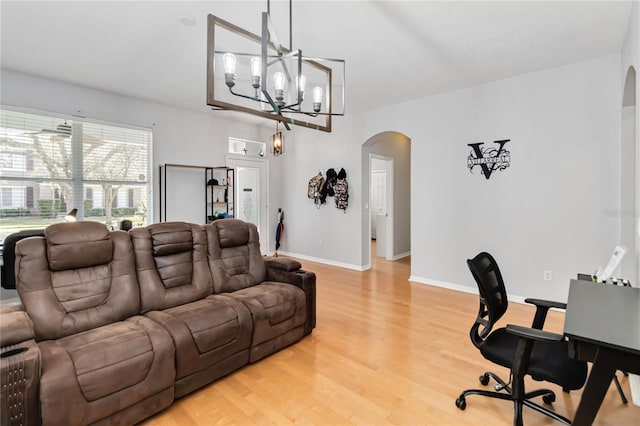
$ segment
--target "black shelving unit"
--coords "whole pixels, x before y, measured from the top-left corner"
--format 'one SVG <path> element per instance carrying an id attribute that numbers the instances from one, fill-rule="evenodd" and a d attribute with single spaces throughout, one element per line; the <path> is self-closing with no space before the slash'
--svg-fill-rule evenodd
<path id="1" fill-rule="evenodd" d="M 206 188 L 206 219 L 207 223 L 220 218 L 230 217 L 234 217 L 234 201 L 235 197 L 234 186 L 234 180 L 235 176 L 234 169 L 226 167 L 207 167 L 205 172 Z"/>
<path id="2" fill-rule="evenodd" d="M 204 174 L 205 200 L 205 207 L 204 224 L 221 217 L 234 217 L 234 201 L 235 197 L 234 186 L 234 169 L 223 166 L 217 167 L 198 166 L 194 165 L 172 164 L 167 163 L 159 166 L 159 205 L 160 209 L 159 218 L 159 222 L 167 221 L 167 170 L 170 168 L 178 168 L 197 169 L 202 170 Z"/>

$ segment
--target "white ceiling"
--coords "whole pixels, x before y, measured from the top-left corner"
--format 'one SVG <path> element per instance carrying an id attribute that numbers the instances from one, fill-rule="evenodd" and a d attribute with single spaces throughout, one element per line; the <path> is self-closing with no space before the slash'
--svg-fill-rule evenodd
<path id="1" fill-rule="evenodd" d="M 631 2 L 605 1 L 447 2 L 413 1 L 312 1 L 294 0 L 293 5 L 293 47 L 302 49 L 306 56 L 346 59 L 346 113 L 444 92 L 494 80 L 620 52 L 631 12 Z M 14 70 L 195 110 L 205 110 L 206 16 L 210 13 L 255 33 L 259 33 L 261 12 L 266 10 L 267 1 L 10 1 L 2 0 L 0 4 L 1 67 Z M 271 14 L 281 42 L 288 46 L 288 2 L 273 0 Z M 196 17 L 196 26 L 186 26 L 178 21 L 180 16 Z"/>

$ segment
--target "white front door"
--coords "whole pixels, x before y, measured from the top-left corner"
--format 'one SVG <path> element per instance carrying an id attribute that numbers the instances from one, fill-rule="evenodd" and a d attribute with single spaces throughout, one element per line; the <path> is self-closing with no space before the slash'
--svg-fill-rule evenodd
<path id="1" fill-rule="evenodd" d="M 235 212 L 235 217 L 244 221 L 252 223 L 257 226 L 260 237 L 261 252 L 263 255 L 268 253 L 268 244 L 270 240 L 269 231 L 267 224 L 268 218 L 268 165 L 267 160 L 239 158 L 235 156 L 229 155 L 227 159 L 227 166 L 235 169 L 235 198 L 234 202 Z"/>

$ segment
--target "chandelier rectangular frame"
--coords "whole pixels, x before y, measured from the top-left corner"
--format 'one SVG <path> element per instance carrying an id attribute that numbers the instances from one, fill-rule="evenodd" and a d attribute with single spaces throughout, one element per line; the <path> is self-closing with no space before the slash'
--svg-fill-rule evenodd
<path id="1" fill-rule="evenodd" d="M 207 47 L 207 104 L 216 110 L 231 110 L 243 112 L 280 122 L 289 130 L 291 125 L 298 125 L 331 133 L 333 115 L 344 116 L 344 96 L 345 62 L 339 59 L 315 58 L 303 57 L 301 50 L 290 50 L 279 43 L 267 12 L 263 12 L 261 37 L 220 18 L 214 15 L 208 15 Z M 248 88 L 244 87 L 236 88 L 236 76 L 224 70 L 226 89 L 221 82 L 221 59 L 230 54 L 233 58 L 233 67 L 237 57 L 246 64 L 250 58 L 252 69 L 257 57 L 260 68 L 259 77 L 254 74 L 251 81 L 255 91 L 250 94 L 238 92 Z M 222 30 L 250 42 L 254 47 L 249 51 L 241 52 L 233 51 L 227 46 L 217 46 L 217 32 Z M 274 78 L 275 74 L 282 74 L 287 91 L 285 100 L 282 88 L 275 87 L 275 94 L 270 91 L 269 76 Z M 312 75 L 309 80 L 322 81 L 313 88 L 313 103 L 305 99 L 304 90 L 307 78 L 303 72 Z M 334 88 L 334 72 L 340 72 L 342 87 Z M 338 90 L 338 112 L 334 111 L 334 96 Z"/>

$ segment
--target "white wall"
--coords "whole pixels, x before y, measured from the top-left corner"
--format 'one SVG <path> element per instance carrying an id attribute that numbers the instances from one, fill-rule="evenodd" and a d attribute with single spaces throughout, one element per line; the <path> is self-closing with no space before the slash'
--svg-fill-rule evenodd
<path id="1" fill-rule="evenodd" d="M 359 116 L 358 139 L 363 142 L 372 135 L 388 130 L 404 133 L 412 140 L 411 190 L 412 194 L 412 275 L 415 280 L 474 290 L 475 286 L 464 260 L 484 250 L 492 253 L 500 264 L 511 295 L 566 300 L 569 281 L 579 271 L 590 272 L 606 261 L 618 240 L 620 220 L 612 211 L 619 205 L 619 174 L 618 169 L 620 130 L 620 56 L 616 55 L 511 78 L 385 108 Z M 512 166 L 487 180 L 476 171 L 469 173 L 466 163 L 470 143 L 484 141 L 487 146 L 500 139 L 512 139 L 504 148 L 511 150 Z M 553 270 L 553 282 L 543 282 L 543 270 Z"/>
<path id="2" fill-rule="evenodd" d="M 282 198 L 282 206 L 285 212 L 285 231 L 280 252 L 354 269 L 361 269 L 362 262 L 361 249 L 360 208 L 361 210 L 360 147 L 353 137 L 352 119 L 348 116 L 334 118 L 332 134 L 294 126 L 285 136 L 286 149 L 278 164 L 282 165 L 281 178 L 276 187 Z M 320 171 L 326 176 L 326 170 L 333 167 L 337 173 L 342 167 L 346 170 L 349 187 L 349 206 L 345 212 L 336 208 L 332 197 L 328 197 L 326 204 L 317 209 L 312 200 L 307 198 L 307 189 L 309 180 Z"/>

